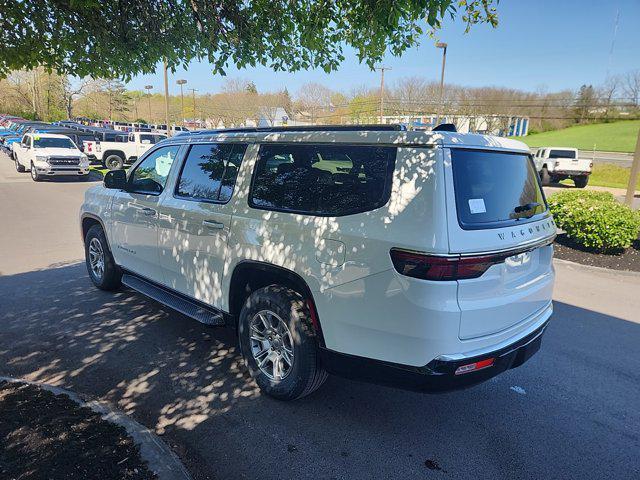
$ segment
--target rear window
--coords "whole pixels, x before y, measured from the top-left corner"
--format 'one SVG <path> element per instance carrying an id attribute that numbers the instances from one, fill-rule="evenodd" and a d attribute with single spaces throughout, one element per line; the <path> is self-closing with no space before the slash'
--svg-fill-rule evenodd
<path id="1" fill-rule="evenodd" d="M 494 228 L 522 223 L 539 214 L 546 212 L 546 204 L 533 163 L 528 155 L 459 149 L 452 149 L 451 154 L 458 220 L 462 228 L 469 229 Z"/>
<path id="2" fill-rule="evenodd" d="M 392 175 L 397 151 L 397 147 L 333 145 L 299 145 L 261 145 L 259 153 L 259 158 L 255 168 L 250 200 L 251 206 L 258 208 L 310 214 L 320 216 L 340 216 L 373 210 L 386 204 L 390 196 Z"/>
<path id="3" fill-rule="evenodd" d="M 549 158 L 564 158 L 575 159 L 576 157 L 576 152 L 573 150 L 566 150 L 552 149 L 549 153 Z"/>

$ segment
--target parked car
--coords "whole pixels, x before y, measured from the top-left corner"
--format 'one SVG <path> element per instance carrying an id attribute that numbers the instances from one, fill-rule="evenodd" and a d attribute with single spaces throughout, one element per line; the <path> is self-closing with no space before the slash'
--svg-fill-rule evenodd
<path id="1" fill-rule="evenodd" d="M 578 149 L 567 147 L 544 147 L 538 149 L 534 157 L 534 161 L 543 185 L 547 185 L 558 182 L 565 179 L 572 179 L 576 187 L 581 188 L 586 187 L 592 170 L 593 164 L 590 160 L 580 159 Z"/>
<path id="2" fill-rule="evenodd" d="M 105 168 L 112 170 L 118 169 L 122 169 L 125 164 L 135 162 L 138 158 L 155 144 L 165 139 L 167 136 L 157 133 L 135 132 L 116 136 L 113 141 L 100 141 L 96 146 L 95 156 L 97 161 L 102 162 Z"/>
<path id="3" fill-rule="evenodd" d="M 236 326 L 242 355 L 262 391 L 279 399 L 294 399 L 311 393 L 323 383 L 328 373 L 428 392 L 446 391 L 473 385 L 522 364 L 538 350 L 552 312 L 554 224 L 526 144 L 502 138 L 444 132 L 408 132 L 392 126 L 354 127 L 244 129 L 176 136 L 152 146 L 128 171 L 108 171 L 103 184 L 87 190 L 80 214 L 89 277 L 96 287 L 109 291 L 125 284 L 205 324 Z"/>
<path id="4" fill-rule="evenodd" d="M 21 141 L 14 146 L 14 159 L 17 172 L 23 172 L 28 169 L 34 181 L 39 181 L 45 177 L 58 176 L 86 176 L 89 172 L 89 163 L 87 158 L 67 136 L 59 134 L 37 133 L 29 133 L 24 135 Z"/>

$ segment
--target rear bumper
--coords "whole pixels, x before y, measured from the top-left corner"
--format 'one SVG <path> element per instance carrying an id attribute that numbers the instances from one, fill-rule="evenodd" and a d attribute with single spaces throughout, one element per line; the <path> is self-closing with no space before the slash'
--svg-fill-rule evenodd
<path id="1" fill-rule="evenodd" d="M 574 177 L 584 176 L 588 176 L 592 173 L 590 172 L 581 171 L 559 170 L 554 170 L 553 172 L 549 172 L 553 175 L 562 175 Z"/>
<path id="2" fill-rule="evenodd" d="M 354 356 L 321 348 L 321 359 L 326 370 L 330 373 L 347 378 L 421 392 L 436 393 L 466 388 L 483 382 L 507 370 L 518 367 L 524 363 L 539 350 L 543 335 L 549 323 L 548 319 L 539 328 L 511 344 L 493 351 L 484 353 L 480 356 L 454 360 L 435 359 L 423 367 L 415 367 Z M 495 358 L 492 366 L 460 375 L 454 374 L 459 367 L 480 361 L 489 358 Z"/>

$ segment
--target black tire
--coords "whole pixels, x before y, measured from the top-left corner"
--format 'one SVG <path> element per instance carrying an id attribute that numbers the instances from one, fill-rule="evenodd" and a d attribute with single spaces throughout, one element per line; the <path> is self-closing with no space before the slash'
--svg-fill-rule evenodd
<path id="1" fill-rule="evenodd" d="M 24 173 L 25 171 L 25 167 L 20 164 L 15 156 L 14 155 L 14 159 L 16 171 L 20 173 Z"/>
<path id="2" fill-rule="evenodd" d="M 581 176 L 579 177 L 574 177 L 574 181 L 575 187 L 580 188 L 584 188 L 587 186 L 589 178 L 588 176 Z"/>
<path id="3" fill-rule="evenodd" d="M 294 400 L 310 394 L 320 387 L 328 376 L 320 361 L 317 338 L 306 301 L 300 294 L 288 288 L 276 284 L 255 291 L 249 296 L 240 313 L 238 333 L 241 351 L 249 371 L 262 391 L 269 396 L 282 400 Z M 288 373 L 284 378 L 277 380 L 271 378 L 261 370 L 252 352 L 250 334 L 251 321 L 258 313 L 266 310 L 273 312 L 285 322 L 291 334 L 293 351 L 293 360 Z"/>
<path id="4" fill-rule="evenodd" d="M 35 166 L 32 161 L 30 168 L 30 171 L 31 177 L 33 181 L 37 182 L 41 181 L 42 177 L 37 171 Z"/>
<path id="5" fill-rule="evenodd" d="M 110 170 L 119 170 L 123 169 L 124 165 L 124 158 L 117 154 L 110 154 L 103 160 L 104 167 Z"/>
<path id="6" fill-rule="evenodd" d="M 92 282 L 97 288 L 108 291 L 118 289 L 121 284 L 122 273 L 119 267 L 116 265 L 111 252 L 109 248 L 107 240 L 101 225 L 94 225 L 88 231 L 85 237 L 85 261 L 90 278 Z M 97 241 L 102 248 L 104 259 L 104 266 L 102 275 L 98 275 L 91 266 L 90 253 L 90 247 L 93 241 Z"/>
<path id="7" fill-rule="evenodd" d="M 546 186 L 550 184 L 551 182 L 551 177 L 546 166 L 544 167 L 543 167 L 540 173 L 540 177 L 542 185 Z"/>

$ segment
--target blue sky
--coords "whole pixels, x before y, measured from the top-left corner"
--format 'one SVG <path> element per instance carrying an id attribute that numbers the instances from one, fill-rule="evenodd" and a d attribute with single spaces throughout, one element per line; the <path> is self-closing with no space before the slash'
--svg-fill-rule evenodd
<path id="1" fill-rule="evenodd" d="M 462 21 L 446 21 L 442 30 L 437 34 L 439 39 L 448 43 L 446 76 L 445 81 L 466 86 L 501 86 L 526 90 L 544 89 L 552 91 L 568 88 L 575 89 L 584 83 L 599 84 L 606 78 L 608 72 L 615 74 L 640 68 L 640 0 L 603 1 L 599 0 L 502 0 L 498 6 L 500 23 L 496 29 L 483 25 L 477 25 L 466 35 Z M 345 49 L 346 59 L 339 70 L 330 74 L 315 70 L 292 73 L 274 72 L 264 67 L 239 70 L 229 67 L 227 77 L 242 77 L 254 81 L 260 91 L 278 90 L 286 87 L 293 95 L 305 82 L 316 81 L 346 92 L 363 85 L 378 86 L 380 73 L 371 72 L 366 65 L 359 64 L 352 51 Z M 439 78 L 441 54 L 433 45 L 435 41 L 426 37 L 421 45 L 408 51 L 400 58 L 389 56 L 383 63 L 393 68 L 385 76 L 385 81 L 392 83 L 402 77 L 418 76 L 435 80 Z M 188 80 L 187 88 L 197 88 L 199 93 L 219 91 L 226 78 L 212 75 L 210 65 L 204 62 L 191 64 L 186 71 L 181 69 L 170 75 L 170 89 L 173 94 L 180 90 L 174 81 L 180 77 Z M 135 76 L 127 86 L 140 90 L 146 84 L 154 85 L 154 93 L 164 88 L 160 68 L 156 75 Z M 619 11 L 619 22 L 613 52 L 610 56 L 616 11 Z"/>

